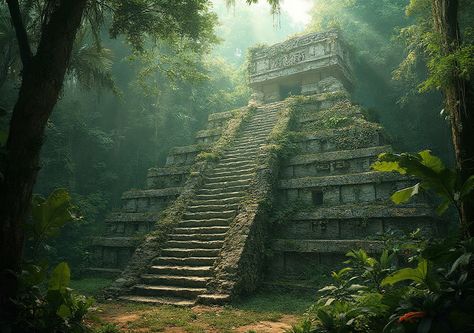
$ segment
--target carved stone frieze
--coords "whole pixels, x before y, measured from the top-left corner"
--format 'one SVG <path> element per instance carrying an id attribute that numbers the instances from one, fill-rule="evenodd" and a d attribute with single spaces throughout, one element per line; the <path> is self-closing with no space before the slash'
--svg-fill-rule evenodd
<path id="1" fill-rule="evenodd" d="M 352 85 L 350 64 L 349 66 L 347 53 L 339 36 L 337 31 L 333 30 L 328 32 L 307 34 L 303 36 L 292 38 L 284 42 L 267 47 L 263 46 L 252 50 L 248 67 L 250 84 L 256 90 L 265 90 L 264 86 L 271 82 L 277 82 L 281 81 L 282 84 L 295 81 L 302 87 L 301 91 L 305 94 L 309 94 L 314 93 L 318 90 L 316 85 L 321 78 L 329 75 L 335 77 L 346 85 Z"/>

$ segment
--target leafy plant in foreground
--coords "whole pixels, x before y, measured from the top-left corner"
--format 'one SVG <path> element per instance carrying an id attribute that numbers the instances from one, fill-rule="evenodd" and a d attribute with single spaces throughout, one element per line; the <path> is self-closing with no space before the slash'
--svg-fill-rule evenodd
<path id="1" fill-rule="evenodd" d="M 381 270 L 376 279 L 371 279 L 373 264 L 361 266 L 364 262 L 382 262 L 370 256 L 363 250 L 359 250 L 358 261 L 350 260 L 346 261 L 347 266 L 337 272 L 333 272 L 334 283 L 321 289 L 319 300 L 310 309 L 304 322 L 288 331 L 294 333 L 339 333 L 350 332 L 397 333 L 401 332 L 410 333 L 472 332 L 474 328 L 474 285 L 472 278 L 472 267 L 474 267 L 474 239 L 466 240 L 458 241 L 451 239 L 432 243 L 419 242 L 420 250 L 410 246 L 417 263 L 414 267 L 403 267 L 397 270 L 394 262 L 385 270 Z M 352 258 L 354 250 L 347 254 Z"/>
<path id="2" fill-rule="evenodd" d="M 432 155 L 429 150 L 424 150 L 416 154 L 402 153 L 403 154 L 384 153 L 379 155 L 377 161 L 371 166 L 373 170 L 385 172 L 390 172 L 394 171 L 404 175 L 408 175 L 416 177 L 419 181 L 414 185 L 397 191 L 391 196 L 392 201 L 397 204 L 406 202 L 423 190 L 429 190 L 435 193 L 443 200 L 436 210 L 439 215 L 443 214 L 452 204 L 455 207 L 459 215 L 461 215 L 461 203 L 470 196 L 474 188 L 474 175 L 470 176 L 466 181 L 462 183 L 458 174 L 455 170 L 446 167 L 439 157 Z M 467 230 L 467 226 L 462 226 Z"/>
<path id="3" fill-rule="evenodd" d="M 49 265 L 46 259 L 41 257 L 42 249 L 47 247 L 46 240 L 58 235 L 61 228 L 68 222 L 77 218 L 73 212 L 75 208 L 67 191 L 63 189 L 57 189 L 47 198 L 37 196 L 33 197 L 31 210 L 32 218 L 26 226 L 26 232 L 31 248 L 32 258 L 24 263 L 23 269 L 18 278 L 19 282 L 19 291 L 16 298 L 12 300 L 17 312 L 15 322 L 1 323 L 2 328 L 7 327 L 12 331 L 48 333 L 53 332 L 70 332 L 74 333 L 87 332 L 88 328 L 83 322 L 83 318 L 93 303 L 92 299 L 77 294 L 69 287 L 71 273 L 67 262 L 61 262 L 49 272 Z"/>
<path id="4" fill-rule="evenodd" d="M 455 242 L 448 240 L 432 244 L 423 251 L 415 268 L 403 268 L 386 277 L 382 282 L 383 286 L 394 285 L 398 286 L 408 283 L 407 293 L 402 298 L 396 311 L 391 315 L 390 319 L 383 332 L 409 332 L 425 333 L 430 332 L 434 333 L 449 332 L 472 332 L 474 328 L 474 283 L 472 273 L 474 265 L 474 238 L 466 240 Z"/>

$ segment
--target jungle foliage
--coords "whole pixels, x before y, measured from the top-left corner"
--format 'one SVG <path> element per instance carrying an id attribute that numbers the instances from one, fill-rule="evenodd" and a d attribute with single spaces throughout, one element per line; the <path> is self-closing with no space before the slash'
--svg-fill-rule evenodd
<path id="1" fill-rule="evenodd" d="M 84 317 L 93 303 L 93 299 L 75 293 L 70 287 L 71 272 L 69 266 L 66 262 L 61 262 L 56 265 L 52 265 L 50 260 L 49 249 L 52 240 L 58 237 L 62 228 L 73 221 L 81 219 L 76 212 L 76 207 L 72 204 L 70 194 L 65 189 L 56 189 L 47 198 L 37 195 L 33 197 L 31 208 L 31 218 L 25 226 L 27 239 L 26 244 L 27 249 L 22 267 L 22 271 L 18 273 L 19 289 L 13 300 L 17 314 L 15 320 L 6 322 L 0 319 L 0 328 L 9 329 L 13 332 L 72 332 L 77 333 L 90 331 L 83 321 Z"/>
<path id="2" fill-rule="evenodd" d="M 474 327 L 472 302 L 474 298 L 474 285 L 472 281 L 473 249 L 473 239 L 458 241 L 451 239 L 429 243 L 413 238 L 403 239 L 402 243 L 388 243 L 380 256 L 372 256 L 363 250 L 351 251 L 347 253 L 348 259 L 341 270 L 332 273 L 333 283 L 319 290 L 318 302 L 309 309 L 303 322 L 294 326 L 290 332 L 297 333 L 392 332 L 470 332 Z"/>
<path id="3" fill-rule="evenodd" d="M 364 0 L 330 0 L 318 2 L 314 7 L 308 31 L 319 31 L 335 28 L 341 31 L 345 40 L 352 50 L 352 58 L 356 83 L 355 99 L 370 109 L 374 119 L 381 122 L 400 151 L 418 151 L 428 146 L 438 155 L 451 162 L 452 156 L 449 125 L 445 122 L 446 113 L 442 113 L 443 108 L 441 94 L 436 90 L 426 88 L 439 88 L 441 81 L 447 82 L 446 66 L 454 64 L 453 57 L 461 59 L 463 75 L 472 75 L 472 31 L 474 6 L 471 1 L 460 1 L 460 30 L 466 47 L 458 52 L 459 56 L 453 55 L 441 61 L 437 51 L 436 35 L 432 28 L 430 0 L 407 1 L 403 0 L 392 1 Z"/>

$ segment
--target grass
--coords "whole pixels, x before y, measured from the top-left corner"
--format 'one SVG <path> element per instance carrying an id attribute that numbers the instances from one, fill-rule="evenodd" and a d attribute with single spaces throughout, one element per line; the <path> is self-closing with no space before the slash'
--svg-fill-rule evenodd
<path id="1" fill-rule="evenodd" d="M 270 312 L 284 314 L 301 315 L 315 302 L 315 295 L 313 294 L 294 293 L 271 291 L 262 292 L 264 291 L 250 297 L 243 298 L 233 304 L 237 308 L 248 311 L 265 312 Z"/>
<path id="2" fill-rule="evenodd" d="M 314 295 L 310 293 L 298 293 L 278 292 L 274 290 L 266 290 L 237 300 L 231 304 L 220 307 L 212 307 L 200 306 L 192 308 L 168 306 L 155 306 L 143 304 L 113 302 L 109 303 L 98 303 L 96 308 L 88 314 L 88 322 L 93 326 L 96 333 L 135 332 L 162 332 L 171 328 L 177 332 L 199 333 L 212 332 L 227 333 L 234 332 L 236 328 L 256 324 L 263 321 L 272 322 L 288 321 L 288 316 L 294 321 L 300 318 L 314 300 Z M 90 296 L 95 296 L 105 287 L 110 284 L 113 280 L 102 278 L 85 278 L 71 281 L 71 287 L 78 292 Z"/>
<path id="3" fill-rule="evenodd" d="M 105 278 L 82 278 L 84 279 L 71 280 L 71 288 L 78 292 L 87 296 L 95 296 L 104 288 L 111 284 L 113 280 Z"/>
<path id="4" fill-rule="evenodd" d="M 202 333 L 209 332 L 229 333 L 240 327 L 251 327 L 262 321 L 271 322 L 285 322 L 298 320 L 311 303 L 311 295 L 301 295 L 272 292 L 259 293 L 222 307 L 199 306 L 191 308 L 168 306 L 157 306 L 129 303 L 107 303 L 99 304 L 98 309 L 89 315 L 89 320 L 98 332 L 115 332 L 114 328 L 118 328 L 123 332 L 161 332 L 172 328 L 174 332 Z"/>

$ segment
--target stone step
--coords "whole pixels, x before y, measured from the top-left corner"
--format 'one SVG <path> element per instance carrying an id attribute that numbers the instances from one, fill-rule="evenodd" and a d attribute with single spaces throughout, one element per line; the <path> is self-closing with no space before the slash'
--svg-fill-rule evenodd
<path id="1" fill-rule="evenodd" d="M 220 219 L 222 219 L 231 218 L 235 216 L 235 210 L 227 210 L 225 211 L 216 212 L 214 211 L 208 211 L 190 212 L 186 212 L 183 216 L 183 221 L 196 220 Z"/>
<path id="2" fill-rule="evenodd" d="M 239 135 L 244 135 L 248 133 L 268 133 L 271 131 L 275 124 L 272 122 L 273 123 L 269 123 L 260 125 L 250 125 L 246 127 L 245 127 L 240 131 Z"/>
<path id="3" fill-rule="evenodd" d="M 217 257 L 186 257 L 188 258 L 168 256 L 170 257 L 161 256 L 153 260 L 154 264 L 159 266 L 168 265 L 192 266 L 198 267 L 208 266 L 213 265 Z"/>
<path id="4" fill-rule="evenodd" d="M 253 137 L 266 136 L 270 133 L 273 126 L 273 124 L 271 127 L 265 128 L 260 127 L 252 128 L 246 128 L 241 131 L 238 136 L 237 139 L 249 137 Z"/>
<path id="5" fill-rule="evenodd" d="M 203 205 L 218 205 L 222 204 L 227 205 L 237 204 L 241 202 L 241 197 L 228 197 L 228 198 L 208 199 L 195 199 L 190 202 L 190 207 L 194 206 Z"/>
<path id="6" fill-rule="evenodd" d="M 269 119 L 264 121 L 256 120 L 255 120 L 247 124 L 241 129 L 243 130 L 252 129 L 256 129 L 256 130 L 260 129 L 264 129 L 268 131 L 275 125 L 276 121 L 273 119 Z"/>
<path id="7" fill-rule="evenodd" d="M 275 123 L 276 121 L 276 117 L 271 113 L 263 113 L 257 117 L 253 117 L 249 123 L 248 124 L 248 125 L 255 124 L 264 124 Z"/>
<path id="8" fill-rule="evenodd" d="M 241 200 L 245 195 L 245 191 L 228 191 L 230 192 L 212 193 L 205 193 L 199 194 L 199 193 L 195 195 L 195 199 L 200 200 L 218 200 L 233 199 L 237 199 Z"/>
<path id="9" fill-rule="evenodd" d="M 217 166 L 213 168 L 212 173 L 214 175 L 224 174 L 242 172 L 246 172 L 249 170 L 255 171 L 256 170 L 256 166 L 257 165 L 254 164 L 250 165 L 244 165 L 236 166 L 232 165 L 228 166 L 221 166 L 217 165 Z"/>
<path id="10" fill-rule="evenodd" d="M 169 240 L 166 242 L 166 246 L 173 248 L 188 249 L 188 250 L 195 249 L 220 249 L 222 246 L 224 242 L 221 240 L 208 241 L 190 240 L 180 241 L 182 240 Z"/>
<path id="11" fill-rule="evenodd" d="M 263 139 L 267 137 L 270 132 L 270 130 L 262 131 L 246 130 L 244 128 L 238 135 L 235 139 L 235 142 L 239 142 L 239 141 L 247 139 Z"/>
<path id="12" fill-rule="evenodd" d="M 266 139 L 261 139 L 263 140 L 254 141 L 256 140 L 250 140 L 239 142 L 235 142 L 234 144 L 234 148 L 239 149 L 247 149 L 255 147 L 255 148 L 260 149 L 261 146 L 265 145 L 267 141 Z"/>
<path id="13" fill-rule="evenodd" d="M 248 126 L 259 126 L 274 125 L 272 124 L 276 123 L 276 117 L 274 117 L 270 115 L 268 115 L 267 118 L 262 117 L 254 118 L 247 124 L 246 124 L 245 128 Z"/>
<path id="14" fill-rule="evenodd" d="M 252 146 L 244 148 L 237 148 L 233 145 L 228 148 L 224 150 L 223 154 L 224 156 L 230 153 L 234 153 L 251 154 L 257 152 L 258 152 L 259 148 L 256 146 Z M 235 142 L 236 141 L 232 142 L 235 143 Z"/>
<path id="15" fill-rule="evenodd" d="M 239 161 L 243 161 L 254 162 L 259 155 L 260 154 L 254 154 L 256 155 L 248 156 L 241 156 L 237 155 L 228 157 L 224 157 L 218 162 L 223 163 L 234 162 Z"/>
<path id="16" fill-rule="evenodd" d="M 185 276 L 197 276 L 208 277 L 212 275 L 212 266 L 165 266 L 154 265 L 150 267 L 149 272 L 151 274 L 176 275 Z"/>
<path id="17" fill-rule="evenodd" d="M 259 154 L 259 150 L 257 147 L 253 147 L 243 150 L 231 150 L 224 154 L 221 160 L 230 159 L 240 158 L 243 159 L 243 158 L 250 159 L 257 157 Z"/>
<path id="18" fill-rule="evenodd" d="M 150 285 L 169 286 L 192 287 L 205 288 L 206 284 L 209 280 L 209 277 L 189 276 L 170 275 L 152 274 L 145 274 L 141 275 L 142 284 Z"/>
<path id="19" fill-rule="evenodd" d="M 256 169 L 252 168 L 230 169 L 226 171 L 221 171 L 214 169 L 213 169 L 211 174 L 208 177 L 209 179 L 221 177 L 236 175 L 253 175 L 255 174 L 255 170 Z"/>
<path id="20" fill-rule="evenodd" d="M 197 219 L 183 220 L 179 222 L 177 228 L 202 227 L 216 227 L 223 226 L 225 227 L 229 226 L 233 219 L 234 218 L 213 218 L 211 219 Z"/>
<path id="21" fill-rule="evenodd" d="M 162 297 L 142 296 L 130 295 L 125 296 L 120 296 L 119 299 L 124 301 L 137 303 L 156 304 L 162 305 L 185 306 L 187 307 L 194 306 L 196 302 L 193 300 L 178 298 Z"/>
<path id="22" fill-rule="evenodd" d="M 171 234 L 170 237 L 171 240 L 179 240 L 183 241 L 192 240 L 209 241 L 218 240 L 224 240 L 226 235 L 225 233 L 222 233 L 218 234 Z"/>
<path id="23" fill-rule="evenodd" d="M 241 161 L 232 161 L 226 162 L 220 161 L 216 167 L 215 169 L 218 167 L 228 167 L 232 168 L 240 166 L 244 166 L 248 168 L 253 167 L 257 166 L 256 165 L 255 161 L 251 160 L 243 160 Z"/>
<path id="24" fill-rule="evenodd" d="M 229 228 L 228 226 L 200 226 L 198 227 L 177 227 L 174 229 L 174 233 L 179 234 L 221 234 L 227 232 Z"/>
<path id="25" fill-rule="evenodd" d="M 197 303 L 207 305 L 222 305 L 229 302 L 231 298 L 232 297 L 228 294 L 202 294 L 197 297 Z"/>
<path id="26" fill-rule="evenodd" d="M 167 257 L 214 257 L 218 256 L 220 249 L 211 249 L 195 248 L 191 249 L 177 248 L 166 248 L 162 250 L 162 255 L 166 256 Z"/>
<path id="27" fill-rule="evenodd" d="M 222 182 L 238 180 L 252 180 L 256 173 L 252 172 L 247 172 L 249 173 L 237 173 L 239 174 L 230 173 L 226 175 L 222 175 L 218 176 L 212 175 L 205 178 L 210 182 Z"/>
<path id="28" fill-rule="evenodd" d="M 246 184 L 235 186 L 227 186 L 229 187 L 224 186 L 219 188 L 206 188 L 204 185 L 199 191 L 198 189 L 197 195 L 202 194 L 214 194 L 230 192 L 242 192 L 246 190 L 249 186 L 250 182 Z"/>
<path id="29" fill-rule="evenodd" d="M 183 298 L 192 299 L 196 298 L 197 296 L 206 292 L 205 288 L 180 287 L 170 286 L 156 286 L 140 284 L 134 286 L 133 289 L 134 294 L 142 296 L 167 296 Z"/>
<path id="30" fill-rule="evenodd" d="M 256 146 L 241 148 L 237 148 L 230 150 L 224 154 L 222 158 L 233 158 L 237 157 L 256 158 L 261 152 L 260 147 L 256 145 Z"/>
<path id="31" fill-rule="evenodd" d="M 209 189 L 210 188 L 218 188 L 236 186 L 249 184 L 252 178 L 246 178 L 248 179 L 243 179 L 226 181 L 224 180 L 213 182 L 208 182 L 203 185 L 203 188 Z"/>
<path id="32" fill-rule="evenodd" d="M 208 204 L 201 202 L 195 205 L 191 205 L 187 207 L 187 211 L 192 212 L 200 212 L 205 211 L 216 212 L 220 212 L 230 210 L 234 210 L 238 209 L 239 205 L 238 203 L 234 203 L 214 204 Z"/>
<path id="33" fill-rule="evenodd" d="M 234 140 L 234 144 L 236 145 L 244 143 L 261 143 L 265 141 L 268 136 L 269 133 L 258 134 L 254 134 L 249 132 L 248 134 L 241 136 L 240 136 Z"/>

